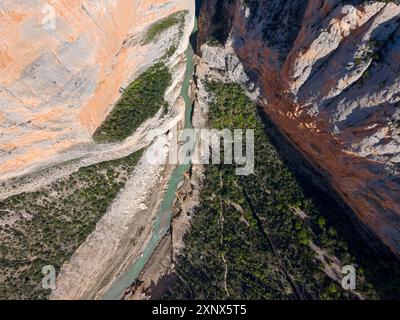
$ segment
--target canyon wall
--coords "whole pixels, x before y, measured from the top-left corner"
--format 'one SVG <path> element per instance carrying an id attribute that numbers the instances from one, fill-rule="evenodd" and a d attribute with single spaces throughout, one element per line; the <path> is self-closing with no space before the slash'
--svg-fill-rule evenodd
<path id="1" fill-rule="evenodd" d="M 199 21 L 200 32 L 199 39 L 200 43 L 216 39 L 232 48 L 245 66 L 249 78 L 258 84 L 263 98 L 260 104 L 268 115 L 287 137 L 324 176 L 366 226 L 399 256 L 400 252 L 400 80 L 400 5 L 395 1 L 388 2 L 353 0 L 291 0 L 240 1 L 204 0 Z"/>
<path id="2" fill-rule="evenodd" d="M 247 74 L 260 88 L 263 98 L 260 102 L 269 116 L 326 178 L 365 224 L 398 254 L 400 249 L 400 109 L 399 105 L 400 33 L 399 23 L 400 5 L 395 1 L 337 0 L 283 0 L 245 1 L 203 0 L 199 24 L 199 43 L 207 41 L 211 35 L 232 47 L 246 68 Z M 108 113 L 120 94 L 120 88 L 125 86 L 145 67 L 160 57 L 161 51 L 150 45 L 142 46 L 141 41 L 144 32 L 150 24 L 171 13 L 193 5 L 192 1 L 184 0 L 60 0 L 56 1 L 32 0 L 2 0 L 0 4 L 0 181 L 24 172 L 30 167 L 52 163 L 55 157 L 72 148 L 80 148 L 93 143 L 91 135 Z M 54 29 L 50 18 L 53 13 L 55 18 Z"/>
<path id="3" fill-rule="evenodd" d="M 161 0 L 22 0 L 2 0 L 0 4 L 0 180 L 13 177 L 36 165 L 51 164 L 55 157 L 72 148 L 81 147 L 92 143 L 91 135 L 106 116 L 120 95 L 120 88 L 125 86 L 144 68 L 160 57 L 162 50 L 157 49 L 151 44 L 142 46 L 141 40 L 146 29 L 150 24 L 172 13 L 192 6 L 192 1 L 180 0 L 165 1 Z"/>

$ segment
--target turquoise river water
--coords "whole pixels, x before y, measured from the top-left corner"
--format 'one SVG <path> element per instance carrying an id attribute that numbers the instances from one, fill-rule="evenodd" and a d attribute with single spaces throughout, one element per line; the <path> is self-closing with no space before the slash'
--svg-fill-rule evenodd
<path id="1" fill-rule="evenodd" d="M 190 168 L 190 164 L 185 165 L 178 165 L 171 175 L 167 190 L 156 217 L 151 238 L 142 254 L 127 271 L 116 279 L 103 297 L 104 300 L 116 300 L 121 299 L 124 293 L 138 277 L 144 268 L 146 264 L 152 255 L 161 239 L 167 234 L 171 224 L 172 214 L 172 208 L 176 195 L 177 188 L 180 182 L 183 181 L 183 174 Z M 181 95 L 185 102 L 185 128 L 192 128 L 191 120 L 192 110 L 192 102 L 189 93 L 190 82 L 193 78 L 194 69 L 193 58 L 194 52 L 190 41 L 186 53 L 186 69 L 184 79 L 181 90 Z M 195 20 L 195 24 L 192 35 L 197 32 L 197 20 Z"/>

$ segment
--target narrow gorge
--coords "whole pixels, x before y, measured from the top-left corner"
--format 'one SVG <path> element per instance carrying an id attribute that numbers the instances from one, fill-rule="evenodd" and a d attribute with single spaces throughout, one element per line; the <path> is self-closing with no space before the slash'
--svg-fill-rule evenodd
<path id="1" fill-rule="evenodd" d="M 400 299 L 400 5 L 399 1 L 341 0 L 136 0 L 112 0 L 26 1 L 3 0 L 0 9 L 0 299 L 12 299 L 197 300 L 250 299 L 273 300 Z M 205 129 L 223 131 L 250 130 L 254 133 L 254 173 L 237 176 L 238 163 L 197 164 L 195 155 L 202 150 L 204 141 L 199 132 Z M 353 266 L 357 274 L 356 287 L 346 290 L 342 284 L 344 266 Z M 55 269 L 55 287 L 43 286 L 43 267 Z M 187 129 L 194 129 L 194 145 L 188 150 L 178 136 Z M 174 154 L 188 153 L 189 163 L 174 163 Z M 241 152 L 250 150 L 241 139 Z"/>

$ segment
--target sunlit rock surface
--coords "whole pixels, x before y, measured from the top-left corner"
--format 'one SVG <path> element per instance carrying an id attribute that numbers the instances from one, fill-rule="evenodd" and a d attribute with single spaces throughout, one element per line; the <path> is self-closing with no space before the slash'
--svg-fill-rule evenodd
<path id="1" fill-rule="evenodd" d="M 161 56 L 161 51 L 152 49 L 151 45 L 141 46 L 142 34 L 150 24 L 174 12 L 187 8 L 188 4 L 186 0 L 173 0 L 169 1 L 157 0 L 64 0 L 56 1 L 34 0 L 2 0 L 0 4 L 0 179 L 10 178 L 30 166 L 51 162 L 53 157 L 72 147 L 80 146 L 91 142 L 91 134 L 102 121 L 118 98 L 121 87 L 125 87 L 139 71 Z M 55 28 L 51 27 L 53 11 L 55 15 Z"/>

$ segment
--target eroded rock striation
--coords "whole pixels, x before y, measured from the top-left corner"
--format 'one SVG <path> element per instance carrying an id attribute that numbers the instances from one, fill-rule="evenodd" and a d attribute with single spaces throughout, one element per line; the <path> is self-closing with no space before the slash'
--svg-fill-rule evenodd
<path id="1" fill-rule="evenodd" d="M 143 34 L 152 23 L 176 11 L 187 9 L 190 3 L 184 0 L 165 1 L 159 0 L 142 0 L 138 1 L 120 0 L 74 0 L 46 1 L 42 0 L 26 1 L 5 0 L 0 2 L 0 180 L 10 178 L 33 166 L 52 162 L 56 156 L 68 149 L 92 143 L 91 135 L 104 119 L 119 97 L 122 88 L 126 87 L 135 76 L 161 56 L 164 52 L 151 44 L 143 45 L 142 41 Z"/>

